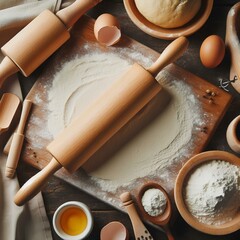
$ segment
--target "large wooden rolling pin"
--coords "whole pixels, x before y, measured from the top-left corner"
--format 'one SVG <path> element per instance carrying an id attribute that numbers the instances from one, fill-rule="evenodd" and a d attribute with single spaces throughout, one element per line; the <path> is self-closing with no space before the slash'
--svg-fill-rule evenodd
<path id="1" fill-rule="evenodd" d="M 69 30 L 74 24 L 83 14 L 102 0 L 76 0 L 73 4 L 66 8 L 59 11 L 55 14 L 48 10 L 43 11 L 41 14 L 34 19 L 16 35 L 4 45 L 1 49 L 5 57 L 0 65 L 0 89 L 6 78 L 20 70 L 24 76 L 28 76 L 53 53 L 70 38 Z"/>
<path id="2" fill-rule="evenodd" d="M 140 110 L 160 91 L 162 87 L 153 76 L 157 75 L 159 71 L 182 55 L 188 45 L 188 40 L 184 37 L 180 37 L 171 43 L 163 52 L 154 64 L 146 70 L 141 66 L 135 63 L 123 76 L 119 79 L 99 98 L 85 111 L 75 118 L 47 147 L 47 149 L 53 157 L 49 164 L 42 170 L 25 183 L 16 195 L 14 200 L 17 205 L 22 205 L 38 193 L 49 177 L 62 167 L 66 168 L 70 173 L 74 172 L 87 160 Z"/>

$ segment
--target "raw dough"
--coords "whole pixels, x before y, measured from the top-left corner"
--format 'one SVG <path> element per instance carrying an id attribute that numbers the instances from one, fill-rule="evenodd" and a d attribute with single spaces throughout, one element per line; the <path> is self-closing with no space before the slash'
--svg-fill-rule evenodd
<path id="1" fill-rule="evenodd" d="M 201 4 L 201 0 L 147 0 L 149 1 L 143 0 L 135 0 L 136 6 L 141 14 L 148 20 L 153 23 L 161 27 L 166 28 L 176 28 L 182 26 L 188 22 L 196 15 L 200 8 Z"/>

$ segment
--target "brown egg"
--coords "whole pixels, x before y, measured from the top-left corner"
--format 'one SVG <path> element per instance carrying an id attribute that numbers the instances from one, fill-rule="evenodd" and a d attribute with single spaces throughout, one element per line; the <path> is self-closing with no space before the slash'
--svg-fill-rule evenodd
<path id="1" fill-rule="evenodd" d="M 97 40 L 102 44 L 108 46 L 110 46 L 116 43 L 120 40 L 121 35 L 120 26 L 118 21 L 117 18 L 110 14 L 106 13 L 101 15 L 96 19 L 94 26 L 94 34 Z"/>
<path id="2" fill-rule="evenodd" d="M 207 37 L 203 42 L 200 49 L 200 58 L 203 65 L 208 68 L 214 68 L 218 66 L 222 61 L 224 57 L 225 53 L 225 46 L 224 42 L 219 36 L 215 35 L 210 35 L 212 36 Z"/>

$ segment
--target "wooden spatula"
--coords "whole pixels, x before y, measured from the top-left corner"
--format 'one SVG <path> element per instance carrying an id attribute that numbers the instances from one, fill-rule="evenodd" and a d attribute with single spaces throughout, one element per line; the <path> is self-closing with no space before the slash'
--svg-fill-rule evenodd
<path id="1" fill-rule="evenodd" d="M 20 99 L 15 95 L 10 93 L 4 93 L 2 97 L 0 103 L 0 134 L 8 130 L 9 127 L 16 112 L 18 108 L 20 103 Z"/>

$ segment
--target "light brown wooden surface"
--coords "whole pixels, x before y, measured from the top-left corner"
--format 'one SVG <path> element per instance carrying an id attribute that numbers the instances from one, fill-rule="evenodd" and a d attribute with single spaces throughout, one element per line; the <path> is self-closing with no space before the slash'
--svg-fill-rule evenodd
<path id="1" fill-rule="evenodd" d="M 46 148 L 49 153 L 54 157 L 52 161 L 57 161 L 70 173 L 74 172 L 78 169 L 108 141 L 127 123 L 159 93 L 162 88 L 151 74 L 155 75 L 167 65 L 181 56 L 188 45 L 188 39 L 181 37 L 174 41 L 167 47 L 156 61 L 146 71 L 142 66 L 135 64 L 120 78 L 98 98 L 84 111 L 75 118 Z M 28 181 L 23 187 L 24 191 L 20 190 L 15 198 L 16 205 L 23 205 L 30 196 L 34 196 L 33 193 L 37 193 L 36 189 L 40 190 L 39 183 L 41 178 L 45 184 L 46 179 L 39 173 Z M 11 147 L 7 163 L 7 167 L 11 171 L 13 165 L 8 163 L 13 163 L 16 158 L 19 159 L 14 154 L 12 158 L 12 147 Z M 32 102 L 29 100 L 24 100 L 23 114 L 26 102 Z M 22 117 L 19 126 L 19 129 L 22 125 Z M 12 139 L 15 140 L 16 133 Z M 31 128 L 31 121 L 28 126 Z M 44 176 L 49 177 L 49 175 Z"/>
<path id="2" fill-rule="evenodd" d="M 23 143 L 24 139 L 24 132 L 25 126 L 30 110 L 31 110 L 32 102 L 28 100 L 25 100 L 23 103 L 22 111 L 18 127 L 16 133 L 14 133 L 10 149 L 7 160 L 5 174 L 7 177 L 12 178 L 14 177 L 15 173 L 18 163 L 21 153 Z"/>
<path id="3" fill-rule="evenodd" d="M 67 62 L 69 54 L 71 57 L 72 46 L 75 46 L 74 51 L 81 51 L 81 47 L 87 42 L 94 42 L 96 41 L 93 34 L 93 25 L 94 21 L 87 17 L 83 17 L 72 31 L 72 38 L 67 44 L 63 46 L 59 52 L 53 56 L 52 60 L 49 61 L 48 66 L 40 76 L 39 79 L 31 90 L 27 97 L 29 99 L 35 104 L 26 130 L 26 143 L 23 152 L 23 160 L 37 168 L 42 169 L 49 161 L 52 157 L 46 150 L 46 146 L 50 143 L 52 137 L 50 133 L 47 135 L 41 136 L 42 127 L 47 126 L 48 114 L 48 91 L 47 87 L 51 85 L 52 77 L 55 71 L 55 64 L 60 61 L 62 55 Z M 172 64 L 166 67 L 170 74 L 170 78 L 184 81 L 191 86 L 193 92 L 198 99 L 202 106 L 203 112 L 207 120 L 207 125 L 198 131 L 194 131 L 192 138 L 194 139 L 194 144 L 191 156 L 203 150 L 226 111 L 231 99 L 230 95 L 204 80 Z M 104 194 L 107 202 L 113 197 L 111 192 L 108 196 L 108 192 L 102 191 L 98 187 L 93 185 L 86 175 L 79 171 L 72 176 L 64 171 L 60 171 L 57 175 L 76 186 L 101 199 Z M 158 53 L 125 36 L 124 35 L 118 45 L 122 47 L 138 49 L 138 51 L 143 53 L 144 55 L 158 57 Z M 175 176 L 171 179 L 171 183 L 166 183 L 157 176 L 155 176 L 167 189 L 170 193 L 172 190 L 177 172 L 181 167 L 180 160 L 178 165 L 173 166 L 173 174 Z M 206 93 L 207 88 L 217 94 L 213 98 L 213 103 L 210 97 Z M 116 202 L 114 205 L 118 207 L 119 200 L 117 195 L 124 191 L 123 188 L 120 193 L 119 191 L 114 198 Z M 112 51 L 102 47 L 102 48 L 103 51 Z M 142 183 L 136 183 L 136 188 Z M 35 136 L 39 136 L 37 140 Z M 36 139 L 38 143 L 36 147 Z M 62 147 L 64 149 L 64 141 Z M 134 193 L 136 189 L 132 189 Z"/>

